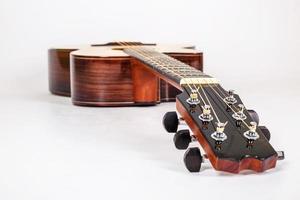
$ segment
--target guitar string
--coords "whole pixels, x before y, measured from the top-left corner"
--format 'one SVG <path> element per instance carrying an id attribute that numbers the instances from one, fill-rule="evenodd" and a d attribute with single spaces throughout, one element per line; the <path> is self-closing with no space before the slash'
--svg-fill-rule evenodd
<path id="1" fill-rule="evenodd" d="M 211 103 L 207 95 L 200 82 L 198 82 L 199 86 L 201 89 L 206 99 L 207 99 L 208 105 L 210 105 L 211 108 L 218 122 L 220 122 L 219 118 L 216 113 L 214 108 Z M 196 91 L 199 95 L 200 96 L 202 101 L 203 101 L 206 106 L 207 104 L 202 96 L 194 83 L 193 84 L 193 85 Z M 190 67 L 189 65 L 183 64 L 186 66 Z M 192 76 L 193 76 L 193 74 L 189 74 Z M 183 78 L 186 78 L 184 77 L 180 76 Z"/>
<path id="2" fill-rule="evenodd" d="M 182 75 L 175 73 L 180 71 L 175 70 L 177 71 L 174 73 L 174 68 L 173 71 L 171 70 L 167 67 L 162 66 L 162 65 L 166 65 L 165 63 L 158 61 L 160 60 L 155 60 L 151 59 L 157 64 L 161 67 L 164 67 L 165 68 L 172 73 L 177 75 L 178 76 L 182 78 L 184 78 Z M 139 48 L 140 52 L 139 50 L 140 54 L 144 53 L 142 54 L 147 56 L 147 53 L 145 49 Z M 204 99 L 200 93 L 199 95 L 201 99 L 204 103 L 205 105 L 206 103 Z M 188 84 L 187 84 L 191 90 L 193 90 L 191 86 Z M 197 91 L 198 91 L 195 85 L 194 86 L 196 90 Z M 137 49 L 136 47 L 135 49 Z"/>
<path id="3" fill-rule="evenodd" d="M 162 67 L 169 71 L 169 72 L 174 74 L 182 78 L 185 78 L 179 74 L 175 73 L 174 72 L 174 68 L 173 71 L 167 67 L 161 66 L 166 64 L 164 63 L 163 63 L 158 60 L 154 60 L 152 56 L 152 60 L 150 61 L 156 62 L 154 63 L 160 66 L 158 67 Z M 145 56 L 149 56 L 147 57 L 150 58 L 151 60 L 151 58 L 145 49 L 139 48 L 134 48 L 136 52 Z M 205 102 L 201 95 L 199 95 L 202 101 L 205 103 Z M 192 90 L 192 88 L 188 83 L 187 85 L 189 86 L 190 90 Z M 133 49 L 132 47 L 131 49 Z"/>
<path id="4" fill-rule="evenodd" d="M 210 88 L 215 92 L 213 93 L 216 93 L 221 100 L 232 110 L 234 114 L 238 114 L 237 113 L 232 107 L 232 106 L 230 106 L 225 100 L 224 102 L 224 97 L 223 97 L 209 84 L 208 84 Z M 249 125 L 244 121 L 246 120 L 240 120 L 244 123 L 242 124 L 245 124 L 248 129 L 250 129 Z M 221 87 L 217 84 L 214 84 L 219 90 L 220 91 L 222 92 L 219 87 Z M 222 93 L 225 94 L 225 98 L 226 97 L 226 93 Z M 236 109 L 237 108 L 233 105 L 234 108 Z"/>
<path id="5" fill-rule="evenodd" d="M 173 67 L 171 71 L 170 69 L 166 67 L 171 73 L 175 74 L 182 78 L 187 78 L 182 76 L 182 75 L 175 73 L 178 72 L 180 73 L 180 69 L 179 71 L 174 69 Z M 160 65 L 160 67 L 164 67 L 166 66 L 161 66 L 162 65 L 166 65 L 166 63 L 161 62 L 158 60 L 159 61 L 155 61 Z M 204 99 L 200 93 L 199 95 L 202 101 L 206 104 L 205 100 Z M 196 85 L 193 84 L 195 89 L 197 90 L 195 91 L 198 91 Z M 142 49 L 140 50 L 146 53 L 147 50 L 144 50 Z M 192 89 L 191 86 L 190 89 Z M 188 71 L 183 71 L 186 72 Z M 189 83 L 188 85 L 190 86 Z M 187 76 L 189 76 L 188 74 Z"/>
<path id="6" fill-rule="evenodd" d="M 134 48 L 135 52 L 136 52 L 141 55 L 147 57 L 145 58 L 150 58 L 150 61 L 154 62 L 156 64 L 160 66 L 158 67 L 162 67 L 164 68 L 171 73 L 175 74 L 175 75 L 180 77 L 181 78 L 185 78 L 179 74 L 176 73 L 167 67 L 162 66 L 163 63 L 157 60 L 154 60 L 153 57 L 149 56 L 149 50 L 147 53 L 146 49 L 138 48 Z M 119 42 L 120 44 L 124 46 L 123 43 L 128 46 L 127 43 L 123 42 Z M 191 86 L 188 84 L 187 84 L 191 90 L 192 90 Z M 129 49 L 133 50 L 134 49 L 129 47 Z"/>
<path id="7" fill-rule="evenodd" d="M 205 81 L 208 86 L 209 84 L 209 86 L 214 92 L 215 93 L 219 96 L 219 98 L 223 100 L 223 99 L 219 93 L 211 86 L 211 84 L 206 81 Z M 184 77 L 179 74 L 175 73 L 167 68 L 163 66 L 160 65 L 160 67 L 163 67 L 170 71 L 174 74 L 180 77 L 184 78 L 186 77 Z M 201 88 L 207 99 L 209 102 L 209 99 L 208 98 L 205 93 L 205 91 L 201 84 L 201 83 L 198 82 L 200 87 L 201 87 Z M 194 84 L 193 83 L 194 87 L 198 93 L 204 103 L 205 103 L 205 102 L 201 95 Z M 234 112 L 232 113 L 236 113 L 234 109 L 230 107 L 228 103 L 226 101 L 225 104 Z M 243 120 L 241 120 L 246 126 L 246 128 L 247 126 L 249 130 L 250 129 L 249 125 Z M 215 118 L 218 118 L 215 112 L 214 111 L 212 106 L 210 102 L 209 103 L 210 105 L 211 106 L 215 116 L 217 117 Z M 186 85 L 188 85 L 190 89 L 192 89 L 190 85 L 188 84 Z M 158 63 L 157 61 L 152 59 L 153 62 L 154 60 L 154 62 Z M 140 54 L 142 53 L 137 52 Z M 141 47 L 140 50 L 142 50 Z M 146 51 L 144 50 L 143 50 L 144 52 Z M 147 57 L 147 54 L 146 55 Z"/>
<path id="8" fill-rule="evenodd" d="M 202 84 L 199 84 L 203 93 L 205 96 L 208 102 L 208 103 L 212 109 L 213 112 L 218 122 L 220 122 L 219 118 L 216 113 L 213 106 L 212 105 L 205 92 L 201 85 Z M 202 96 L 194 83 L 193 84 L 193 85 L 195 89 L 199 95 L 201 99 L 204 103 L 204 104 L 208 105 L 207 104 Z M 175 73 L 176 74 L 180 77 L 184 78 L 186 77 L 184 77 L 179 74 Z M 188 84 L 187 84 L 190 88 L 192 90 L 191 86 Z M 147 50 L 145 48 L 144 51 L 146 53 L 145 51 Z M 140 49 L 142 50 L 141 47 Z M 163 67 L 162 65 L 161 67 Z M 200 107 L 201 109 L 201 106 Z"/>
<path id="9" fill-rule="evenodd" d="M 212 108 L 212 112 L 213 110 L 215 117 L 216 115 L 217 120 L 218 118 L 215 112 L 214 111 L 212 106 L 206 94 L 204 89 L 201 84 L 201 83 L 198 82 L 203 92 L 204 95 L 205 93 L 206 98 L 209 102 L 209 103 Z M 211 86 L 211 84 L 206 81 L 205 81 L 208 86 L 209 84 L 209 86 L 214 92 L 215 93 L 223 100 L 223 99 L 219 93 Z M 205 104 L 205 102 L 201 95 L 197 89 L 195 85 L 196 84 L 192 84 L 194 85 L 194 87 L 203 101 Z M 230 107 L 228 103 L 226 102 L 225 102 L 228 107 L 235 113 L 236 113 L 234 109 Z M 250 129 L 247 123 L 243 120 L 241 120 L 246 126 Z M 185 78 L 180 75 L 176 73 L 172 73 L 175 74 L 180 77 Z M 190 85 L 188 83 L 188 87 L 189 85 L 190 89 L 192 89 Z M 174 72 L 168 69 L 166 69 L 172 72 Z M 160 66 L 160 67 L 164 67 L 165 68 L 164 66 Z M 140 50 L 142 50 L 141 47 Z M 220 122 L 219 119 L 218 121 Z M 144 51 L 145 53 L 145 50 Z M 156 62 L 157 64 L 157 61 Z"/>
<path id="10" fill-rule="evenodd" d="M 233 112 L 234 113 L 236 114 L 235 110 L 225 101 L 223 99 L 219 93 L 210 85 L 209 86 L 219 97 Z M 250 129 L 250 126 L 244 121 L 246 120 L 240 120 L 248 127 L 246 128 Z"/>
<path id="11" fill-rule="evenodd" d="M 237 114 L 237 112 L 225 101 L 224 100 L 221 96 L 211 85 L 212 84 L 210 84 L 206 81 L 205 81 L 210 88 L 215 92 L 213 93 L 216 93 L 221 100 L 232 110 L 234 114 Z M 244 121 L 246 120 L 241 120 L 246 126 L 249 130 L 250 129 L 249 125 Z M 217 86 L 219 85 L 215 84 L 213 85 L 217 85 Z M 201 84 L 200 85 L 201 87 Z"/>
<path id="12" fill-rule="evenodd" d="M 205 91 L 201 83 L 197 80 L 198 83 L 200 87 L 203 92 L 203 93 L 208 101 L 210 106 L 211 106 L 212 110 L 218 121 L 219 123 L 220 121 L 217 116 L 216 112 L 215 112 L 213 107 L 210 101 L 209 100 L 208 96 L 207 96 Z M 211 84 L 206 81 L 205 81 L 208 86 L 209 84 L 209 86 L 220 98 L 220 99 L 224 100 L 223 99 L 219 93 L 211 86 Z M 200 93 L 196 87 L 193 83 L 194 87 L 204 103 L 205 103 L 205 102 Z M 241 120 L 245 126 L 249 129 L 250 129 L 249 125 L 243 120 Z M 230 106 L 229 106 L 227 102 L 225 102 L 228 107 L 236 114 L 236 111 Z M 185 78 L 178 74 L 176 75 L 183 77 L 181 78 Z M 191 88 L 190 85 L 189 87 Z M 162 65 L 161 67 L 163 67 Z M 216 83 L 215 85 L 217 85 Z M 145 50 L 144 51 L 145 53 Z"/>
<path id="13" fill-rule="evenodd" d="M 195 84 L 193 84 L 195 90 L 195 92 L 196 90 L 199 95 L 201 99 L 204 103 L 205 104 L 207 104 L 202 96 L 199 92 Z M 179 73 L 181 72 L 174 69 L 173 70 L 173 71 L 167 68 L 172 73 L 174 74 L 174 70 L 176 75 L 177 75 L 182 78 L 186 78 L 181 75 L 176 73 L 176 72 L 180 72 Z M 157 61 L 159 64 L 164 64 L 164 63 Z M 190 88 L 192 91 L 193 89 L 189 86 L 191 85 L 187 84 Z M 163 66 L 159 65 L 161 66 L 159 67 L 165 67 Z M 186 72 L 188 71 L 183 71 Z M 187 76 L 189 76 L 188 74 Z"/>
<path id="14" fill-rule="evenodd" d="M 203 92 L 203 93 L 208 101 L 211 106 L 211 102 L 209 100 L 201 83 L 197 80 L 197 81 Z M 219 96 L 222 101 L 223 99 L 219 93 L 211 86 L 211 84 L 206 81 L 205 81 L 214 92 L 215 93 Z M 220 86 L 219 84 L 214 84 L 217 89 L 219 89 L 219 90 L 224 96 L 224 93 L 226 98 L 226 93 L 221 91 Z M 206 104 L 204 100 L 196 87 L 196 86 L 193 82 L 194 87 L 204 103 Z M 160 67 L 165 67 L 160 65 L 163 64 L 165 64 L 161 62 L 156 60 L 152 60 L 157 63 L 158 63 Z M 225 102 L 228 107 L 235 113 L 237 112 L 230 106 L 229 106 L 227 102 Z M 250 128 L 244 120 L 241 120 L 246 126 L 249 130 Z M 146 53 L 146 56 L 147 54 L 146 50 L 144 50 L 140 48 L 140 50 Z M 184 78 L 186 78 L 181 76 L 182 75 L 177 74 L 178 76 Z M 176 74 L 176 72 L 174 73 L 174 70 L 172 74 Z M 217 117 L 216 113 L 214 113 L 215 115 Z M 171 70 L 167 69 L 168 70 L 172 72 Z M 189 84 L 190 90 L 191 88 Z M 212 105 L 211 108 L 213 109 Z M 233 106 L 235 107 L 234 104 Z M 212 111 L 214 112 L 214 110 Z M 219 122 L 219 119 L 218 120 Z"/>
<path id="15" fill-rule="evenodd" d="M 223 99 L 227 97 L 229 95 L 227 91 L 224 91 L 224 89 L 220 89 L 222 88 L 218 85 L 216 83 L 215 86 L 219 91 L 221 94 L 222 92 L 223 98 L 222 96 Z M 238 110 L 236 106 L 234 105 L 231 106 L 236 109 L 237 110 Z"/>
<path id="16" fill-rule="evenodd" d="M 212 109 L 213 112 L 218 122 L 220 122 L 220 121 L 211 103 L 202 86 L 201 83 L 198 82 L 200 87 L 208 102 L 208 103 Z M 204 99 L 197 88 L 195 84 L 193 82 L 194 88 L 197 92 L 199 95 L 201 99 L 204 103 L 205 104 L 207 105 Z M 172 73 L 182 78 L 186 78 L 180 75 L 175 72 L 165 67 L 160 65 L 160 67 L 163 67 L 170 71 Z M 145 56 L 145 52 L 147 57 L 147 52 L 145 51 L 149 51 L 144 48 L 140 48 L 138 49 L 141 51 L 137 53 L 141 54 L 140 52 L 143 51 Z M 128 46 L 125 42 L 120 42 L 118 43 L 124 46 L 123 44 L 124 44 Z M 187 85 L 189 86 L 190 90 L 194 90 L 193 89 L 188 83 Z M 152 59 L 152 61 L 153 61 L 159 64 L 158 61 Z M 189 74 L 189 76 L 194 76 L 191 74 Z M 130 49 L 132 49 L 131 47 Z M 137 49 L 136 47 L 135 49 Z M 201 106 L 200 107 L 201 109 Z"/>

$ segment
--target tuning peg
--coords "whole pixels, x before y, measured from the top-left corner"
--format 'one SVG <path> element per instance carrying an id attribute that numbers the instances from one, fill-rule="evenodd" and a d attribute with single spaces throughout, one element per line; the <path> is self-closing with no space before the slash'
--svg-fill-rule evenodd
<path id="1" fill-rule="evenodd" d="M 186 129 L 185 130 L 181 130 L 176 133 L 173 138 L 174 143 L 176 148 L 181 150 L 186 149 L 187 149 L 189 145 L 194 139 L 194 137 L 190 135 L 190 131 Z"/>
<path id="2" fill-rule="evenodd" d="M 250 122 L 249 130 L 245 132 L 244 133 L 243 135 L 250 141 L 252 142 L 253 141 L 258 139 L 259 138 L 259 134 L 258 136 L 256 129 L 257 129 L 257 123 L 253 121 Z"/>
<path id="3" fill-rule="evenodd" d="M 270 141 L 271 134 L 270 133 L 269 129 L 265 126 L 259 126 L 259 128 L 262 132 L 268 141 Z"/>
<path id="4" fill-rule="evenodd" d="M 223 123 L 219 122 L 216 122 L 217 128 L 216 126 L 216 130 L 215 132 L 211 134 L 211 137 L 216 141 L 222 142 L 226 140 L 227 139 L 227 135 L 224 132 L 225 126 L 226 126 L 228 122 Z"/>
<path id="5" fill-rule="evenodd" d="M 191 172 L 199 172 L 201 168 L 201 165 L 203 161 L 203 157 L 199 148 L 197 147 L 191 147 L 193 148 L 188 148 L 184 155 L 184 162 L 187 169 Z"/>
<path id="6" fill-rule="evenodd" d="M 238 111 L 233 113 L 232 116 L 236 121 L 237 128 L 238 127 L 240 127 L 243 120 L 244 120 L 248 117 L 244 114 L 244 108 L 245 108 L 243 104 L 239 104 L 238 107 Z"/>
<path id="7" fill-rule="evenodd" d="M 195 89 L 191 91 L 190 97 L 186 100 L 189 105 L 194 106 L 199 104 L 200 102 L 199 98 L 198 97 L 197 91 L 199 90 Z"/>
<path id="8" fill-rule="evenodd" d="M 184 123 L 184 121 L 181 117 L 179 120 L 177 113 L 174 111 L 170 112 L 167 112 L 164 116 L 162 121 L 163 123 L 163 125 L 166 131 L 170 133 L 175 133 L 177 131 L 178 127 L 178 125 L 182 123 L 183 125 Z"/>
<path id="9" fill-rule="evenodd" d="M 231 106 L 237 102 L 236 98 L 234 96 L 235 93 L 234 90 L 229 90 L 228 92 L 228 96 L 224 98 L 224 101 L 230 106 Z"/>
<path id="10" fill-rule="evenodd" d="M 199 116 L 200 120 L 202 120 L 203 123 L 207 123 L 213 120 L 213 118 L 211 114 L 211 109 L 209 105 L 203 105 L 205 106 L 200 106 L 202 107 L 202 111 L 203 113 Z"/>
<path id="11" fill-rule="evenodd" d="M 259 123 L 259 116 L 256 111 L 252 110 L 247 110 L 249 114 L 253 121 L 257 123 L 258 125 Z"/>

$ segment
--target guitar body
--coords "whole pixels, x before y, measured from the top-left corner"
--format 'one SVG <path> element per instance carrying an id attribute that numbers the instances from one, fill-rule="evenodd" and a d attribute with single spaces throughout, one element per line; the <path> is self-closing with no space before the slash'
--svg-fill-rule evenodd
<path id="1" fill-rule="evenodd" d="M 50 92 L 54 94 L 72 97 L 72 101 L 75 105 L 90 106 L 118 106 L 141 105 L 154 105 L 161 102 L 175 101 L 175 97 L 181 92 L 173 86 L 160 79 L 148 70 L 147 67 L 141 67 L 142 63 L 134 61 L 135 59 L 125 54 L 120 50 L 111 50 L 114 45 L 104 45 L 82 46 L 66 48 L 53 48 L 48 50 L 49 64 L 49 86 Z M 163 52 L 199 70 L 203 71 L 203 53 L 193 50 L 191 46 L 161 46 L 158 48 L 165 49 Z M 160 45 L 149 45 L 155 47 Z"/>

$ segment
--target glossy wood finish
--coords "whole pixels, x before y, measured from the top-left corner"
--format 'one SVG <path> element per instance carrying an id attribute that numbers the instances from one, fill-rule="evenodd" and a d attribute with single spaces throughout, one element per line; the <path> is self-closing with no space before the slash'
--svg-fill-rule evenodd
<path id="1" fill-rule="evenodd" d="M 144 65 L 139 61 L 133 58 L 131 60 L 132 77 L 133 85 L 133 95 L 135 104 L 142 104 L 153 105 L 160 102 L 159 82 L 159 78 L 150 71 L 147 66 Z"/>
<path id="2" fill-rule="evenodd" d="M 49 49 L 48 54 L 48 60 L 49 82 L 49 88 L 50 92 L 57 95 L 70 96 L 71 91 L 70 82 L 70 53 L 78 49 L 79 48 L 73 48 Z M 162 80 L 159 81 L 157 102 L 162 102 L 175 101 L 175 97 L 181 92 L 171 85 Z M 169 55 L 188 64 L 200 70 L 203 70 L 203 57 L 202 53 L 196 54 L 190 54 L 182 53 L 184 54 L 176 53 L 171 53 Z M 126 58 L 119 68 L 128 72 L 131 72 L 131 68 L 129 58 Z M 120 101 L 124 101 L 122 104 L 126 105 L 133 104 L 133 97 L 128 98 L 129 92 L 127 92 L 123 95 L 128 96 L 125 98 L 121 97 Z M 85 103 L 81 104 L 79 99 L 83 99 L 78 97 L 74 104 L 81 105 L 90 105 L 89 103 L 85 104 Z M 128 78 L 128 74 L 124 73 L 124 79 Z M 134 88 L 127 85 L 126 88 L 130 90 Z M 109 62 L 110 58 L 107 58 L 106 67 Z M 95 59 L 97 63 L 101 65 L 102 63 L 99 62 L 99 60 Z M 88 65 L 92 63 L 86 62 L 81 62 Z M 127 80 L 131 84 L 133 84 L 132 79 L 131 81 Z M 122 75 L 120 72 L 119 76 L 120 80 Z M 114 58 L 113 58 L 110 63 L 114 62 Z M 141 100 L 136 100 L 139 102 L 141 103 Z M 131 91 L 132 96 L 134 91 Z M 145 100 L 146 105 L 148 100 Z"/>
<path id="3" fill-rule="evenodd" d="M 154 105 L 161 102 L 160 81 L 167 81 L 172 84 L 176 85 L 160 74 L 154 72 L 142 63 L 131 57 L 93 57 L 71 56 L 71 75 L 72 101 L 75 105 L 86 106 L 119 106 L 142 105 Z M 190 59 L 197 58 L 198 61 L 201 56 L 193 55 L 194 56 L 188 55 L 180 54 L 181 59 L 186 56 Z M 173 86 L 171 89 L 173 95 L 176 95 L 181 91 Z M 175 85 L 179 88 L 181 86 Z"/>
<path id="4" fill-rule="evenodd" d="M 232 173 L 238 173 L 243 170 L 252 170 L 258 172 L 262 172 L 269 169 L 274 168 L 278 159 L 278 156 L 276 152 L 265 138 L 264 139 L 262 135 L 259 131 L 260 136 L 259 141 L 255 142 L 252 148 L 247 147 L 245 138 L 239 133 L 235 133 L 240 130 L 237 128 L 233 128 L 228 124 L 226 129 L 226 133 L 228 138 L 222 145 L 219 150 L 215 147 L 217 147 L 215 141 L 209 136 L 215 130 L 214 126 L 211 131 L 209 127 L 215 125 L 213 123 L 209 125 L 202 125 L 201 119 L 198 119 L 199 113 L 197 113 L 197 109 L 191 109 L 185 102 L 188 96 L 184 92 L 178 96 L 176 102 L 176 106 L 177 110 L 190 128 L 192 130 L 193 134 L 201 145 L 205 152 L 212 165 L 216 170 L 229 172 Z M 218 111 L 214 105 L 216 111 L 220 117 L 222 117 Z M 226 119 L 230 122 L 231 117 Z"/>
<path id="5" fill-rule="evenodd" d="M 48 52 L 48 71 L 49 89 L 51 93 L 58 95 L 66 96 L 70 96 L 70 61 L 69 63 L 70 57 L 70 52 L 71 52 L 77 49 L 73 49 L 69 48 L 71 49 L 49 49 Z"/>
<path id="6" fill-rule="evenodd" d="M 73 56 L 71 60 L 71 86 L 72 94 L 71 92 L 72 101 L 75 105 L 92 106 L 115 106 L 130 105 L 134 104 L 134 100 L 132 76 L 132 71 L 129 57 L 125 57 L 103 58 L 90 58 Z"/>
<path id="7" fill-rule="evenodd" d="M 277 160 L 277 156 L 275 155 L 268 158 L 264 160 L 259 160 L 255 158 L 251 157 L 252 158 L 244 158 L 239 161 L 239 162 L 231 160 L 219 159 L 214 153 L 206 139 L 203 137 L 203 133 L 202 133 L 188 113 L 183 106 L 179 101 L 176 101 L 176 106 L 177 110 L 191 129 L 193 133 L 201 145 L 204 150 L 205 150 L 206 154 L 212 165 L 216 170 L 229 172 L 232 173 L 238 173 L 243 170 L 248 169 L 258 172 L 262 172 L 269 169 L 274 168 L 276 165 Z"/>

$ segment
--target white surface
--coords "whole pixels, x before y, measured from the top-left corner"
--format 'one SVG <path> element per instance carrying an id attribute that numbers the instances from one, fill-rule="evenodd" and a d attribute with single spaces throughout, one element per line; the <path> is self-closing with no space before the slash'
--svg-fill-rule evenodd
<path id="1" fill-rule="evenodd" d="M 26 1 L 0 0 L 0 53 L 1 57 L 0 90 L 0 200 L 31 199 L 198 199 L 299 199 L 300 165 L 298 142 L 299 134 L 299 112 L 300 92 L 299 87 L 300 57 L 300 3 L 296 0 L 203 1 L 199 0 L 185 1 L 133 1 L 102 1 L 30 0 Z M 50 95 L 47 90 L 47 48 L 55 45 L 72 44 L 97 43 L 121 38 L 164 43 L 194 43 L 204 51 L 206 72 L 220 79 L 226 88 L 235 88 L 242 98 L 247 107 L 256 109 L 260 115 L 262 124 L 268 126 L 272 133 L 271 143 L 277 150 L 285 150 L 286 160 L 279 163 L 277 168 L 262 174 L 251 174 L 230 175 L 216 172 L 208 164 L 204 164 L 204 170 L 198 174 L 190 174 L 185 170 L 182 160 L 183 152 L 174 149 L 171 134 L 166 134 L 161 125 L 161 118 L 166 111 L 175 109 L 173 103 L 159 105 L 155 107 L 109 108 L 86 108 L 72 106 L 69 99 Z"/>

